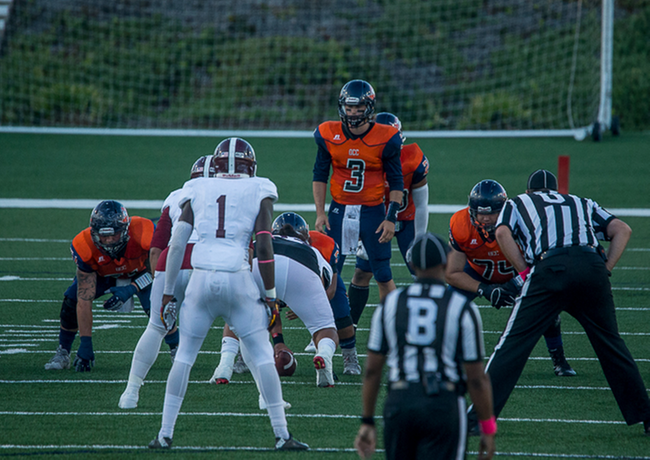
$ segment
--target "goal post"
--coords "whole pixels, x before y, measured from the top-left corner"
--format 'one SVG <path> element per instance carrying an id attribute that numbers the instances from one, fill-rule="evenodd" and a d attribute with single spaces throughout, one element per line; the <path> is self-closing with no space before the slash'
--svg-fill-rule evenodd
<path id="1" fill-rule="evenodd" d="M 345 82 L 356 77 L 369 81 L 377 91 L 377 110 L 396 113 L 409 136 L 427 137 L 573 136 L 578 139 L 616 128 L 611 118 L 612 52 L 614 0 L 374 0 L 305 2 L 300 0 L 162 0 L 155 2 L 132 0 L 13 0 L 0 43 L 0 132 L 88 132 L 131 134 L 205 135 L 210 132 L 267 133 L 308 136 L 320 122 L 337 118 L 337 94 Z"/>

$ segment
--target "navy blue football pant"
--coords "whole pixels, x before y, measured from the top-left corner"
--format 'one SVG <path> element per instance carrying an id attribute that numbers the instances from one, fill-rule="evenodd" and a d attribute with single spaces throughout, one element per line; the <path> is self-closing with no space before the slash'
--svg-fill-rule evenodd
<path id="1" fill-rule="evenodd" d="M 360 223 L 359 236 L 365 247 L 369 257 L 369 262 L 373 275 L 378 282 L 389 282 L 392 278 L 392 274 L 390 266 L 391 250 L 391 243 L 379 243 L 379 234 L 375 232 L 385 218 L 385 206 L 382 204 L 375 206 L 361 206 Z M 328 216 L 331 230 L 326 233 L 337 242 L 341 248 L 343 219 L 345 212 L 345 205 L 332 201 L 330 205 Z M 340 255 L 338 267 L 338 272 L 341 272 L 346 256 Z"/>
<path id="2" fill-rule="evenodd" d="M 395 238 L 397 241 L 399 249 L 408 269 L 413 276 L 414 272 L 406 261 L 406 254 L 413 242 L 415 234 L 414 221 L 410 220 L 411 221 L 398 221 L 396 224 L 396 229 Z M 357 257 L 356 262 L 356 268 L 357 268 L 365 272 L 372 272 L 369 261 Z"/>

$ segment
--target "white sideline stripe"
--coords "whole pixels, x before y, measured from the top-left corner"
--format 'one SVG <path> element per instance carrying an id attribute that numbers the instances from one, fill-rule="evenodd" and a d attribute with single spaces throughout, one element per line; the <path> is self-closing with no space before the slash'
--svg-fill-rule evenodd
<path id="1" fill-rule="evenodd" d="M 0 257 L 0 261 L 65 261 L 67 262 L 73 260 L 69 257 Z M 637 270 L 644 271 L 650 270 L 650 267 L 640 267 L 616 266 L 613 270 L 628 270 L 633 271 Z M 352 266 L 356 264 L 355 260 L 350 261 L 351 257 L 345 260 L 344 266 Z M 402 262 L 403 263 L 391 263 L 391 267 L 406 267 L 406 264 Z M 399 252 L 399 248 L 392 248 L 392 252 Z"/>
<path id="2" fill-rule="evenodd" d="M 0 281 L 10 282 L 13 281 L 62 281 L 71 282 L 74 278 L 23 278 L 19 276 L 11 275 L 0 276 Z M 612 287 L 613 291 L 619 290 L 624 291 L 650 291 L 650 288 L 636 287 Z M 413 283 L 407 282 L 397 282 L 395 286 L 408 286 Z"/>
<path id="3" fill-rule="evenodd" d="M 0 257 L 0 261 L 72 261 L 72 257 Z"/>
<path id="4" fill-rule="evenodd" d="M 102 200 L 86 199 L 35 199 L 13 198 L 2 198 L 0 201 L 0 208 L 51 208 L 74 209 L 86 209 L 91 210 Z M 151 209 L 160 210 L 164 200 L 116 200 L 123 204 L 128 209 Z M 650 209 L 644 208 L 608 208 L 609 212 L 617 216 L 625 216 L 650 217 Z M 316 212 L 315 205 L 307 203 L 290 204 L 282 203 L 275 203 L 274 210 L 281 211 Z M 461 209 L 465 208 L 467 204 L 442 204 L 436 205 L 430 204 L 428 207 L 429 212 L 435 214 L 452 214 Z M 328 209 L 328 205 L 326 205 L 326 212 Z"/>
<path id="5" fill-rule="evenodd" d="M 139 136 L 184 137 L 232 137 L 255 138 L 313 138 L 313 130 L 229 130 L 173 129 L 137 129 L 115 128 L 42 127 L 22 126 L 0 126 L 0 133 L 20 133 L 94 135 Z M 573 137 L 577 140 L 582 140 L 591 133 L 591 125 L 572 129 L 517 130 L 465 130 L 437 131 L 433 130 L 405 131 L 404 136 L 414 138 L 510 138 L 533 137 Z"/>
<path id="6" fill-rule="evenodd" d="M 35 379 L 33 380 L 0 380 L 0 384 L 97 384 L 117 384 L 122 385 L 129 382 L 126 380 L 73 380 Z M 516 385 L 515 389 L 525 389 L 536 390 L 540 389 L 551 390 L 568 390 L 591 391 L 612 391 L 609 387 L 571 386 L 549 385 Z M 282 381 L 282 385 L 306 385 L 313 386 L 313 382 L 286 381 Z M 164 385 L 168 382 L 165 380 L 145 380 L 144 385 L 155 384 L 160 384 Z M 351 386 L 362 386 L 361 382 L 338 382 L 334 385 Z M 249 379 L 245 381 L 232 381 L 228 384 L 234 384 L 251 385 L 255 382 Z M 209 384 L 209 381 L 189 381 L 188 384 Z M 386 386 L 383 382 L 381 385 Z"/>
<path id="7" fill-rule="evenodd" d="M 0 445 L 1 449 L 21 449 L 34 450 L 57 449 L 94 449 L 98 450 L 107 449 L 136 450 L 149 450 L 147 446 L 137 445 L 138 446 L 118 445 L 22 445 L 9 444 L 5 445 Z M 608 455 L 591 455 L 569 454 L 540 453 L 522 452 L 501 452 L 497 450 L 495 455 L 500 456 L 553 458 L 590 459 L 633 460 L 650 460 L 650 457 L 623 457 Z M 275 448 L 270 448 L 246 446 L 234 446 L 230 447 L 222 446 L 174 446 L 172 451 L 238 451 L 273 452 Z M 322 448 L 310 447 L 309 452 L 323 452 L 327 453 L 344 452 L 356 452 L 355 448 Z M 478 455 L 478 451 L 467 451 L 466 453 L 472 455 Z M 376 453 L 384 453 L 385 449 L 376 449 Z"/>
<path id="8" fill-rule="evenodd" d="M 0 302 L 30 303 L 34 303 L 38 302 L 43 303 L 60 303 L 62 300 L 40 299 L 0 299 Z M 128 318 L 136 317 L 147 318 L 145 314 L 140 311 L 134 310 L 132 313 L 113 317 Z M 650 312 L 650 308 L 636 307 L 623 307 L 617 306 L 615 310 L 630 311 L 646 311 Z M 93 314 L 99 314 L 118 315 L 118 313 L 113 313 L 100 309 L 95 309 Z M 489 310 L 493 308 L 489 305 L 476 305 L 480 309 L 485 309 Z M 376 308 L 379 304 L 368 303 L 365 308 Z M 102 302 L 95 302 L 95 305 L 100 305 Z M 501 307 L 507 309 L 512 307 Z M 366 329 L 360 328 L 359 330 L 368 330 Z M 33 326 L 36 327 L 45 327 L 43 326 Z M 25 328 L 29 326 L 21 326 Z"/>
<path id="9" fill-rule="evenodd" d="M 118 416 L 122 417 L 127 416 L 160 416 L 163 412 L 138 412 L 126 411 L 104 412 L 70 412 L 66 411 L 62 412 L 48 411 L 0 411 L 0 415 L 27 416 L 82 416 L 103 417 Z M 549 419 L 517 418 L 499 418 L 499 421 L 516 422 L 545 423 L 584 424 L 624 425 L 625 421 L 587 420 Z M 249 413 L 225 412 L 179 412 L 179 416 L 234 417 L 268 417 L 267 412 Z M 304 414 L 286 413 L 287 417 L 296 418 L 359 419 L 359 414 L 350 415 L 346 414 Z M 374 417 L 384 419 L 382 415 L 377 415 Z"/>
<path id="10" fill-rule="evenodd" d="M 135 450 L 142 450 L 151 451 L 147 446 L 137 445 L 133 446 L 123 445 L 0 445 L 1 449 L 95 449 L 112 449 Z M 174 446 L 172 451 L 247 451 L 274 452 L 275 448 L 244 446 L 234 446 L 230 447 L 224 446 Z M 356 452 L 355 448 L 320 448 L 310 447 L 309 452 Z M 377 449 L 377 452 L 384 452 L 384 449 Z"/>
<path id="11" fill-rule="evenodd" d="M 0 445 L 1 449 L 19 449 L 34 450 L 57 449 L 94 449 L 98 450 L 107 449 L 134 450 L 149 450 L 147 446 L 138 445 L 134 446 L 124 445 L 22 445 L 9 444 L 5 445 Z M 635 460 L 650 460 L 650 457 L 623 457 L 608 455 L 591 455 L 569 454 L 540 453 L 522 452 L 501 452 L 497 450 L 495 454 L 497 456 L 556 458 L 587 459 Z M 238 451 L 273 452 L 274 448 L 257 447 L 247 446 L 234 446 L 230 447 L 222 446 L 174 446 L 172 451 Z M 309 452 L 323 452 L 327 453 L 344 452 L 356 452 L 355 448 L 322 448 L 310 447 Z M 466 453 L 472 455 L 478 455 L 478 451 L 467 451 Z M 376 453 L 384 453 L 385 449 L 376 449 Z"/>

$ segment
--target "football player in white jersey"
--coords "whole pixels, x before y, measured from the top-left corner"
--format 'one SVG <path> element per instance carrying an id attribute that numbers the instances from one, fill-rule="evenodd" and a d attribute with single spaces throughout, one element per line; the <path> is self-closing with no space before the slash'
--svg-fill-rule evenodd
<path id="1" fill-rule="evenodd" d="M 329 299 L 335 293 L 331 283 L 333 276 L 332 268 L 317 249 L 308 244 L 309 237 L 308 230 L 299 233 L 289 224 L 285 224 L 280 215 L 273 223 L 273 243 L 275 258 L 275 279 L 278 296 L 290 308 L 294 315 L 302 320 L 312 336 L 317 349 L 313 362 L 316 370 L 317 387 L 332 387 L 334 383 L 332 360 L 339 341 L 335 322 Z M 237 341 L 234 339 L 234 348 L 228 353 L 224 353 L 224 344 L 227 339 L 233 340 L 231 336 L 224 331 L 221 360 L 210 381 L 217 384 L 228 383 L 233 372 L 234 361 L 237 351 Z M 271 330 L 275 351 L 285 348 L 281 326 L 279 321 Z M 263 280 L 261 276 L 259 259 L 256 255 L 253 261 L 253 275 L 260 291 L 264 291 Z M 260 408 L 264 407 L 264 402 L 260 397 Z M 330 285 L 333 289 L 328 293 Z M 304 228 L 309 229 L 304 222 Z"/>
<path id="2" fill-rule="evenodd" d="M 127 387 L 121 396 L 118 405 L 122 409 L 136 409 L 139 398 L 139 391 L 149 370 L 156 360 L 163 340 L 168 341 L 170 337 L 175 337 L 175 346 L 178 346 L 178 330 L 175 324 L 164 325 L 160 313 L 157 309 L 150 315 L 148 324 L 134 351 Z M 183 189 L 176 189 L 166 198 L 161 209 L 162 213 L 153 236 L 149 258 L 152 267 L 155 271 L 151 294 L 151 299 L 155 305 L 162 305 L 162 299 L 165 282 L 165 267 L 169 241 L 173 230 L 181 214 L 181 210 L 177 203 Z M 185 289 L 188 283 L 191 272 L 190 258 L 194 243 L 199 239 L 194 231 L 188 242 L 182 266 L 177 279 L 174 295 L 177 300 L 177 305 L 181 307 L 185 294 Z M 212 155 L 200 157 L 193 165 L 191 170 L 190 179 L 201 177 L 214 177 L 216 173 L 214 168 L 211 164 Z M 177 348 L 172 348 L 172 363 Z M 168 333 L 167 327 L 171 328 Z"/>
<path id="3" fill-rule="evenodd" d="M 275 450 L 307 450 L 308 446 L 292 437 L 287 428 L 281 387 L 267 330 L 277 316 L 277 306 L 274 271 L 274 258 L 271 234 L 273 204 L 277 199 L 277 188 L 269 179 L 255 177 L 256 165 L 255 154 L 251 145 L 243 139 L 230 138 L 221 142 L 216 149 L 212 160 L 216 173 L 216 178 L 198 178 L 185 183 L 179 201 L 182 212 L 171 239 L 166 265 L 166 277 L 162 303 L 164 309 L 174 297 L 177 275 L 181 268 L 186 245 L 194 229 L 199 237 L 191 256 L 192 272 L 179 318 L 180 344 L 167 381 L 161 428 L 155 439 L 149 444 L 149 448 L 171 448 L 174 428 L 185 394 L 191 369 L 209 329 L 217 317 L 223 318 L 240 339 L 242 352 L 267 404 L 267 409 L 276 439 Z M 261 300 L 250 270 L 248 248 L 253 233 L 255 234 L 261 274 L 264 281 L 265 301 Z"/>

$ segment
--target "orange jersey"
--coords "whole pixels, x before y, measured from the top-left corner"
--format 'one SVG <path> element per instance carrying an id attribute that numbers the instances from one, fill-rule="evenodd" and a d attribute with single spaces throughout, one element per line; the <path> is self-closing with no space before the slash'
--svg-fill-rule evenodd
<path id="1" fill-rule="evenodd" d="M 474 226 L 471 222 L 471 218 L 469 212 L 469 206 L 457 212 L 451 217 L 450 224 L 450 243 L 455 250 L 465 253 L 468 262 L 475 271 L 484 278 L 491 283 L 501 284 L 510 280 L 515 275 L 515 270 L 502 253 L 496 240 L 488 242 L 483 239 L 482 235 Z"/>
<path id="2" fill-rule="evenodd" d="M 126 278 L 147 270 L 145 263 L 148 258 L 150 246 L 154 231 L 154 225 L 151 220 L 135 216 L 131 220 L 128 232 L 129 238 L 123 257 L 119 259 L 113 259 L 100 250 L 93 242 L 90 228 L 85 229 L 73 239 L 71 248 L 75 261 L 79 267 L 85 271 L 89 269 L 103 277 L 111 277 Z"/>
<path id="3" fill-rule="evenodd" d="M 401 146 L 401 138 L 397 129 L 389 125 L 373 124 L 370 130 L 363 136 L 352 140 L 346 136 L 341 122 L 330 121 L 323 123 L 317 128 L 315 135 L 319 149 L 319 154 L 323 150 L 329 154 L 332 170 L 332 176 L 330 182 L 330 192 L 334 201 L 346 205 L 361 205 L 374 206 L 382 203 L 384 199 L 384 173 L 391 176 L 386 178 L 394 186 L 397 173 L 401 184 L 401 165 L 399 159 L 399 150 Z M 396 189 L 402 190 L 401 186 Z"/>
<path id="4" fill-rule="evenodd" d="M 328 261 L 336 275 L 337 272 L 337 268 L 339 257 L 339 250 L 338 245 L 333 238 L 317 231 L 309 231 L 309 235 L 311 242 L 311 246 L 318 250 L 326 261 Z"/>
<path id="5" fill-rule="evenodd" d="M 414 220 L 415 212 L 415 206 L 411 195 L 412 189 L 412 184 L 421 182 L 427 175 L 429 168 L 429 163 L 423 152 L 416 143 L 402 146 L 400 159 L 401 163 L 404 183 L 404 188 L 402 202 L 397 215 L 397 221 L 407 221 Z M 389 195 L 390 189 L 386 183 L 385 196 L 385 203 L 389 203 Z"/>

